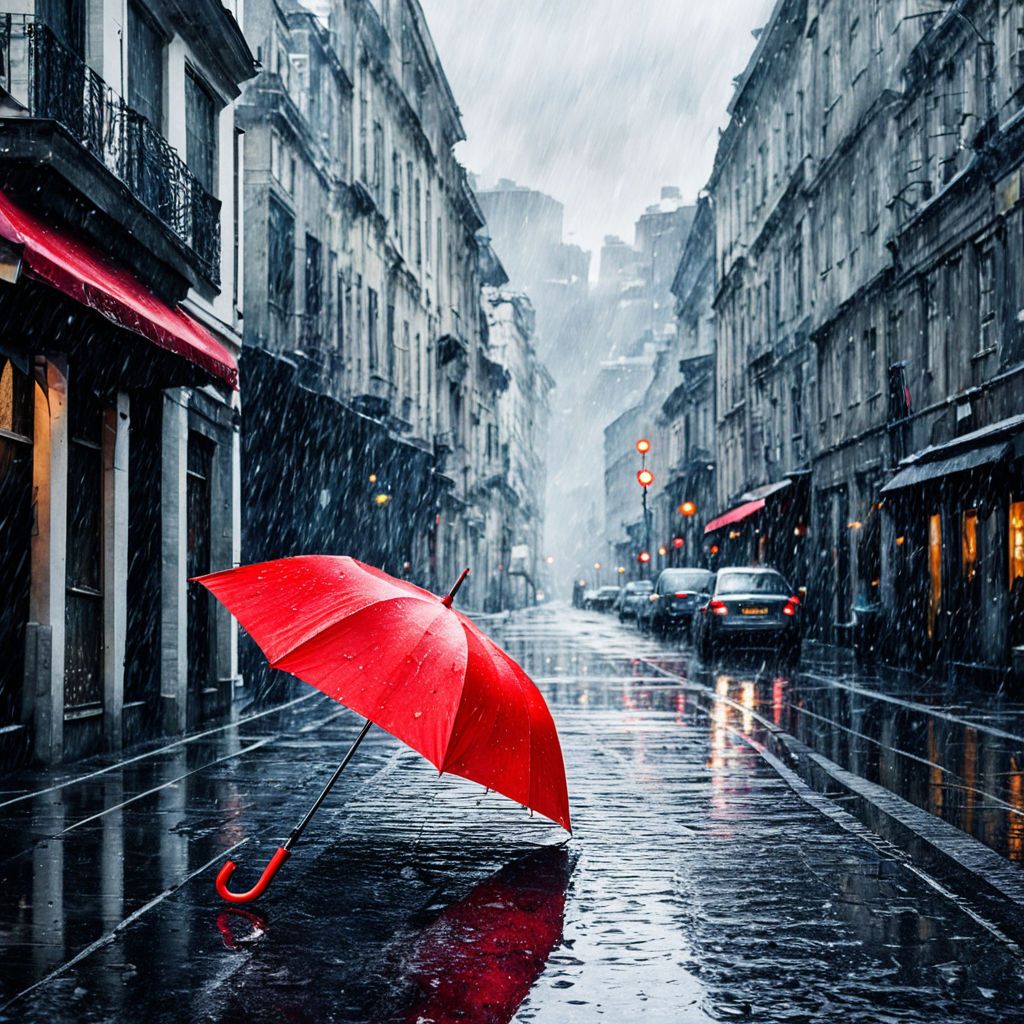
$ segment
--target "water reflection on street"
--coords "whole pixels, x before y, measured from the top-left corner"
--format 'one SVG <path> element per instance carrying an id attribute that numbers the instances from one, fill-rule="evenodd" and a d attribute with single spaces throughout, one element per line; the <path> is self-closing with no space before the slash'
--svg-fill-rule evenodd
<path id="1" fill-rule="evenodd" d="M 639 1017 L 655 1021 L 1003 1021 L 1013 1019 L 1024 993 L 1020 960 L 1014 951 L 879 848 L 837 825 L 796 793 L 752 747 L 762 717 L 795 733 L 838 762 L 888 784 L 1019 858 L 1023 759 L 1010 740 L 981 720 L 961 724 L 946 710 L 914 722 L 910 710 L 807 674 L 791 678 L 754 662 L 705 668 L 677 645 L 655 645 L 599 616 L 552 608 L 486 625 L 537 680 L 556 716 L 568 769 L 575 835 L 567 844 L 558 828 L 461 779 L 442 778 L 416 755 L 376 729 L 266 898 L 242 910 L 224 907 L 213 890 L 213 874 L 229 849 L 243 883 L 257 872 L 359 728 L 357 719 L 321 696 L 121 765 L 111 760 L 3 779 L 0 812 L 4 854 L 0 866 L 0 1018 L 15 1021 L 348 1021 L 585 1022 Z M 724 699 L 707 704 L 706 687 Z"/>

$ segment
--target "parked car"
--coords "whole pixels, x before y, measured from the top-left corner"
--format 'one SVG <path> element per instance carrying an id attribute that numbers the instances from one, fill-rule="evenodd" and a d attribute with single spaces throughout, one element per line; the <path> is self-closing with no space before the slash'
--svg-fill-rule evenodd
<path id="1" fill-rule="evenodd" d="M 617 611 L 620 623 L 630 619 L 636 620 L 640 606 L 646 603 L 654 588 L 654 584 L 649 580 L 627 582 L 622 589 L 613 607 L 613 611 Z"/>
<path id="2" fill-rule="evenodd" d="M 701 595 L 694 621 L 694 640 L 699 656 L 708 661 L 716 652 L 729 647 L 765 647 L 775 650 L 788 664 L 796 664 L 800 658 L 802 629 L 800 599 L 796 591 L 779 572 L 768 568 L 731 567 L 719 569 L 710 581 L 706 591 Z"/>
<path id="3" fill-rule="evenodd" d="M 597 597 L 598 592 L 596 588 L 587 588 L 582 594 L 580 607 L 585 610 L 593 610 L 594 606 L 594 602 Z"/>
<path id="4" fill-rule="evenodd" d="M 663 637 L 673 630 L 683 629 L 690 630 L 698 603 L 698 596 L 707 589 L 713 574 L 708 570 L 696 568 L 668 568 L 659 573 L 653 592 L 649 597 L 638 624 L 643 631 L 650 630 L 655 636 Z"/>
<path id="5" fill-rule="evenodd" d="M 613 585 L 607 585 L 599 588 L 592 600 L 590 607 L 594 610 L 606 612 L 611 609 L 619 595 L 621 587 Z"/>

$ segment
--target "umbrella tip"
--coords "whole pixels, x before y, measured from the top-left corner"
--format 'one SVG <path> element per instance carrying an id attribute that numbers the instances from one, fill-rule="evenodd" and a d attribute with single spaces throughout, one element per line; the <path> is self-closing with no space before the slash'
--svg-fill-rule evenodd
<path id="1" fill-rule="evenodd" d="M 457 592 L 466 578 L 470 574 L 470 570 L 467 566 L 462 572 L 456 582 L 447 596 L 442 599 L 442 604 L 447 607 L 451 607 L 455 596 Z"/>

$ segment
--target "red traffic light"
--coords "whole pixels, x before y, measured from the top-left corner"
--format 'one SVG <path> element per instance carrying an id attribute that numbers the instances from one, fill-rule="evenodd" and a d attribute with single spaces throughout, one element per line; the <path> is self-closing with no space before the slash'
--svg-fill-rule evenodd
<path id="1" fill-rule="evenodd" d="M 719 552 L 719 545 L 711 545 L 710 550 L 711 555 L 717 555 Z"/>
<path id="2" fill-rule="evenodd" d="M 636 449 L 639 453 L 644 454 L 649 453 L 651 446 L 649 439 L 639 439 L 636 443 Z"/>
<path id="3" fill-rule="evenodd" d="M 641 551 L 637 557 L 638 562 L 645 564 L 649 563 L 651 560 L 651 556 L 649 552 L 645 551 Z"/>
<path id="4" fill-rule="evenodd" d="M 696 504 L 692 501 L 688 500 L 681 503 L 678 507 L 678 511 L 682 516 L 691 517 L 696 513 Z"/>
<path id="5" fill-rule="evenodd" d="M 673 547 L 677 549 L 682 548 L 684 544 L 684 539 L 681 537 L 675 537 L 673 540 Z"/>
<path id="6" fill-rule="evenodd" d="M 637 478 L 639 485 L 647 489 L 654 481 L 654 474 L 648 469 L 644 468 L 637 472 Z"/>

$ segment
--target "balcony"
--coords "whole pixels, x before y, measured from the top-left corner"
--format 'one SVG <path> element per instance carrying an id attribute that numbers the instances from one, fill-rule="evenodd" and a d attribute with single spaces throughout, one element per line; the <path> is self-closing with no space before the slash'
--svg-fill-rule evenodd
<path id="1" fill-rule="evenodd" d="M 129 107 L 78 55 L 64 45 L 45 24 L 29 15 L 0 14 L 0 86 L 7 94 L 0 102 L 5 109 L 3 128 L 9 139 L 1 158 L 7 163 L 17 163 L 20 158 L 32 170 L 50 164 L 64 179 L 71 179 L 90 200 L 104 196 L 107 214 L 124 225 L 143 250 L 154 248 L 117 195 L 99 185 L 86 191 L 79 186 L 88 176 L 79 152 L 66 152 L 65 140 L 41 138 L 33 129 L 35 118 L 59 126 L 72 143 L 88 151 L 187 251 L 186 255 L 205 280 L 216 287 L 220 282 L 220 201 L 208 193 L 175 150 L 143 115 Z M 151 254 L 173 266 L 182 262 L 176 254 L 156 251 Z"/>

